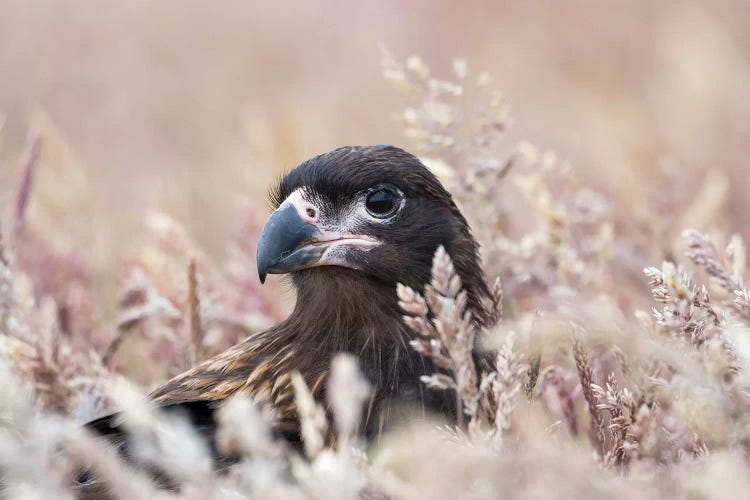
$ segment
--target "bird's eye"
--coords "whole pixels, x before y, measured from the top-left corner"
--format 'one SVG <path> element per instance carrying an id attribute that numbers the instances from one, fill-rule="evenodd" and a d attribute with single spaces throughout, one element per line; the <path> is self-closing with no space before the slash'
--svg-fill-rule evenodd
<path id="1" fill-rule="evenodd" d="M 379 218 L 386 218 L 391 216 L 397 211 L 399 204 L 399 195 L 390 189 L 384 188 L 376 188 L 368 193 L 365 204 L 368 212 L 373 216 Z"/>

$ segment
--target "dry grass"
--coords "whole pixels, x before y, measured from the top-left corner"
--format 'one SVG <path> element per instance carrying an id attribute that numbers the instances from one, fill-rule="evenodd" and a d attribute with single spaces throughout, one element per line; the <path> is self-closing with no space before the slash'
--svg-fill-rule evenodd
<path id="1" fill-rule="evenodd" d="M 639 207 L 595 191 L 571 164 L 550 151 L 507 138 L 511 120 L 508 104 L 486 74 L 471 72 L 465 61 L 456 61 L 450 79 L 436 79 L 423 60 L 413 57 L 402 63 L 385 54 L 384 75 L 409 102 L 398 116 L 416 151 L 453 192 L 481 242 L 486 272 L 493 279 L 498 325 L 489 331 L 475 331 L 466 312 L 466 296 L 443 247 L 435 253 L 432 278 L 422 291 L 400 286 L 397 291 L 407 323 L 418 335 L 411 346 L 434 361 L 439 371 L 423 380 L 430 390 L 455 390 L 464 421 L 457 428 L 439 429 L 417 418 L 370 448 L 356 434 L 369 389 L 350 357 L 335 358 L 329 387 L 332 423 L 299 376 L 292 378 L 302 421 L 306 458 L 297 456 L 269 434 L 273 417 L 249 400 L 233 400 L 220 411 L 219 448 L 243 457 L 227 474 L 216 474 L 209 465 L 207 448 L 183 421 L 163 415 L 141 399 L 146 388 L 285 316 L 285 309 L 255 279 L 252 254 L 259 216 L 245 212 L 224 266 L 208 256 L 177 221 L 163 214 L 147 215 L 148 237 L 132 243 L 122 267 L 119 300 L 102 297 L 91 262 L 75 247 L 60 247 L 48 230 L 27 216 L 38 159 L 50 154 L 45 133 L 30 133 L 11 226 L 3 228 L 0 252 L 0 351 L 7 359 L 0 374 L 0 465 L 8 498 L 71 498 L 70 481 L 78 466 L 93 467 L 120 498 L 459 498 L 728 498 L 750 490 L 747 456 L 750 439 L 750 303 L 746 250 L 741 238 L 689 229 L 694 219 L 701 228 L 725 226 L 712 199 L 720 189 L 679 196 L 662 191 L 656 178 L 644 184 Z M 118 407 L 127 414 L 137 462 L 164 470 L 181 485 L 180 494 L 157 492 L 151 478 L 124 465 L 114 453 L 76 425 Z M 491 353 L 495 363 L 477 368 L 470 352 L 476 341 Z M 328 433 L 335 434 L 334 447 L 324 446 Z M 656 210 L 655 200 L 670 209 Z"/>

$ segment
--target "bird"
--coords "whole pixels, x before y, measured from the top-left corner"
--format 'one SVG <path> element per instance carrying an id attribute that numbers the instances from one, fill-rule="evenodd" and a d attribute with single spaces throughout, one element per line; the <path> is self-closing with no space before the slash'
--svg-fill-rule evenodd
<path id="1" fill-rule="evenodd" d="M 456 398 L 447 391 L 426 390 L 419 377 L 436 371 L 430 360 L 414 350 L 409 343 L 416 335 L 405 323 L 396 292 L 399 283 L 420 291 L 430 280 L 433 255 L 440 245 L 450 255 L 467 295 L 467 308 L 477 328 L 492 322 L 491 295 L 482 270 L 479 247 L 464 216 L 440 181 L 417 157 L 398 147 L 387 145 L 342 147 L 306 160 L 284 175 L 270 192 L 272 212 L 259 234 L 256 253 L 257 269 L 261 284 L 272 274 L 285 275 L 297 293 L 294 308 L 286 320 L 243 341 L 164 383 L 149 395 L 150 400 L 167 411 L 181 411 L 210 443 L 217 426 L 212 415 L 230 396 L 241 395 L 268 402 L 274 411 L 278 433 L 295 447 L 302 443 L 291 378 L 295 372 L 300 374 L 317 400 L 325 403 L 329 363 L 338 352 L 355 355 L 362 372 L 373 388 L 362 431 L 369 440 L 379 435 L 395 420 L 399 408 L 417 408 L 456 420 Z M 88 428 L 111 440 L 122 440 L 124 432 L 114 414 L 90 422 Z"/>

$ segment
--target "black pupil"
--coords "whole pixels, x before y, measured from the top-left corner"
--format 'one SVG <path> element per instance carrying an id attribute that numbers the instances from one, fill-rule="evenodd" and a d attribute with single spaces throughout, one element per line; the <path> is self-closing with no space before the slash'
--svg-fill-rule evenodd
<path id="1" fill-rule="evenodd" d="M 369 211 L 374 214 L 381 215 L 389 214 L 394 209 L 396 201 L 394 193 L 390 191 L 382 189 L 379 189 L 369 194 L 366 201 L 366 206 Z"/>

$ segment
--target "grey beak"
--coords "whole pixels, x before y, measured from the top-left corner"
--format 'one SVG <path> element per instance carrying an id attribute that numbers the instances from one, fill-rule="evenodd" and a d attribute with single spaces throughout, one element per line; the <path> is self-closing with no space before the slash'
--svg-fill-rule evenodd
<path id="1" fill-rule="evenodd" d="M 325 248 L 321 246 L 308 245 L 323 235 L 317 227 L 302 220 L 294 206 L 286 203 L 273 212 L 262 228 L 256 252 L 258 272 L 261 283 L 265 282 L 267 274 L 283 274 L 306 268 L 320 260 Z"/>

